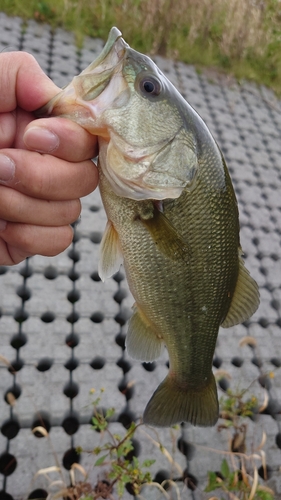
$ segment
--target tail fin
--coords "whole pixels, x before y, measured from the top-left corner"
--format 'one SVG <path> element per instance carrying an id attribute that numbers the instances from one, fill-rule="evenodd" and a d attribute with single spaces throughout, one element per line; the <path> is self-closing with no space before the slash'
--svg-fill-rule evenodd
<path id="1" fill-rule="evenodd" d="M 167 427 L 182 422 L 189 422 L 194 425 L 203 426 L 213 426 L 217 422 L 219 414 L 219 408 L 217 394 L 216 381 L 212 372 L 209 384 L 202 389 L 189 391 L 181 389 L 174 381 L 169 374 L 159 386 L 154 393 L 148 403 L 143 416 L 144 423 L 151 425 L 162 427 Z"/>

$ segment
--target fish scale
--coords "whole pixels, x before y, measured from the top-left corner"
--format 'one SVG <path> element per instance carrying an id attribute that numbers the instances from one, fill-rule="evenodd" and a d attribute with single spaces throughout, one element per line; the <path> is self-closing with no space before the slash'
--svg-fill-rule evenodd
<path id="1" fill-rule="evenodd" d="M 227 327 L 245 321 L 257 308 L 259 301 L 258 287 L 246 269 L 241 257 L 237 203 L 230 178 L 222 154 L 204 122 L 178 92 L 151 59 L 131 49 L 121 37 L 120 31 L 114 27 L 100 56 L 45 106 L 38 112 L 40 116 L 59 115 L 74 120 L 99 138 L 99 163 L 100 190 L 108 220 L 101 244 L 99 271 L 103 280 L 117 271 L 123 259 L 129 286 L 135 299 L 132 316 L 129 322 L 126 343 L 129 355 L 148 363 L 159 357 L 165 345 L 169 355 L 169 373 L 153 394 L 144 412 L 144 422 L 155 426 L 167 426 L 184 421 L 203 426 L 215 425 L 219 414 L 216 384 L 212 369 L 212 362 L 219 326 Z"/>

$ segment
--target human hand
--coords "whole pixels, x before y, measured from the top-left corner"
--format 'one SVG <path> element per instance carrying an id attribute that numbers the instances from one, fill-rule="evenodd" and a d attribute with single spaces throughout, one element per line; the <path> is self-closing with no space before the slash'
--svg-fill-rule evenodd
<path id="1" fill-rule="evenodd" d="M 32 112 L 43 105 L 60 91 L 43 72 L 33 57 L 23 52 L 0 53 L 0 84 L 1 92 L 0 115 L 0 265 L 12 265 L 20 262 L 29 256 L 37 254 L 52 256 L 61 252 L 72 242 L 73 232 L 70 224 L 76 220 L 81 210 L 80 197 L 86 196 L 96 188 L 98 180 L 97 169 L 91 160 L 97 153 L 97 142 L 94 137 L 72 121 L 61 118 L 52 118 L 35 120 Z"/>

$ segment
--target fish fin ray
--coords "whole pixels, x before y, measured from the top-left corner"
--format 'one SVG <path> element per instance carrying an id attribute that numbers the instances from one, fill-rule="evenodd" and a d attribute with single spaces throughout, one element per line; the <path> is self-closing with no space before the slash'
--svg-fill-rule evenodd
<path id="1" fill-rule="evenodd" d="M 259 295 L 258 286 L 254 279 L 250 275 L 244 264 L 242 257 L 242 250 L 239 248 L 239 272 L 237 281 L 232 300 L 226 317 L 221 325 L 222 327 L 227 328 L 243 322 L 250 318 L 258 308 L 259 304 Z"/>
<path id="2" fill-rule="evenodd" d="M 171 260 L 180 260 L 188 261 L 189 252 L 188 245 L 165 215 L 155 207 L 154 216 L 148 219 L 142 218 L 140 219 L 149 232 L 155 244 L 158 248 L 160 252 L 167 256 Z"/>
<path id="3" fill-rule="evenodd" d="M 134 311 L 128 323 L 128 330 L 126 338 L 126 346 L 128 353 L 132 358 L 147 362 L 152 362 L 160 356 L 164 347 L 163 340 L 156 335 L 147 319 L 140 310 L 136 304 L 133 307 Z"/>
<path id="4" fill-rule="evenodd" d="M 208 385 L 202 389 L 192 390 L 184 389 L 179 387 L 169 374 L 159 386 L 152 396 L 146 407 L 143 418 L 144 423 L 158 427 L 168 427 L 177 423 L 184 422 L 189 422 L 194 425 L 203 426 L 213 426 L 217 422 L 219 415 L 219 409 L 216 382 L 212 372 Z"/>
<path id="5" fill-rule="evenodd" d="M 106 226 L 100 245 L 100 255 L 98 268 L 98 272 L 101 279 L 103 281 L 111 276 L 118 271 L 123 261 L 123 257 L 118 234 L 114 227 L 112 223 L 108 219 Z"/>

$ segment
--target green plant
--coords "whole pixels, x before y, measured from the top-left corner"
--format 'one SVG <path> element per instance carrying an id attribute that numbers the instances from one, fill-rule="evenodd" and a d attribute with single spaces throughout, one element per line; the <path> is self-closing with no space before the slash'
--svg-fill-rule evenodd
<path id="1" fill-rule="evenodd" d="M 264 472 L 264 477 L 266 477 L 266 471 L 265 454 L 263 448 L 267 437 L 264 432 L 260 443 L 252 453 L 246 455 L 246 447 L 247 425 L 244 420 L 248 417 L 253 417 L 254 413 L 262 410 L 264 405 L 258 409 L 258 400 L 255 395 L 245 399 L 245 394 L 249 393 L 249 388 L 235 392 L 228 389 L 225 396 L 220 401 L 221 412 L 220 416 L 224 419 L 224 422 L 218 426 L 218 431 L 229 429 L 231 430 L 231 437 L 229 447 L 229 451 L 225 452 L 229 461 L 225 458 L 223 458 L 219 472 L 208 471 L 208 483 L 204 492 L 210 492 L 216 490 L 222 490 L 227 496 L 222 498 L 233 500 L 252 500 L 256 499 L 265 500 L 274 500 L 274 492 L 269 488 L 263 485 L 259 484 L 259 477 L 257 465 L 257 461 L 261 461 Z M 217 498 L 213 496 L 213 500 Z"/>

